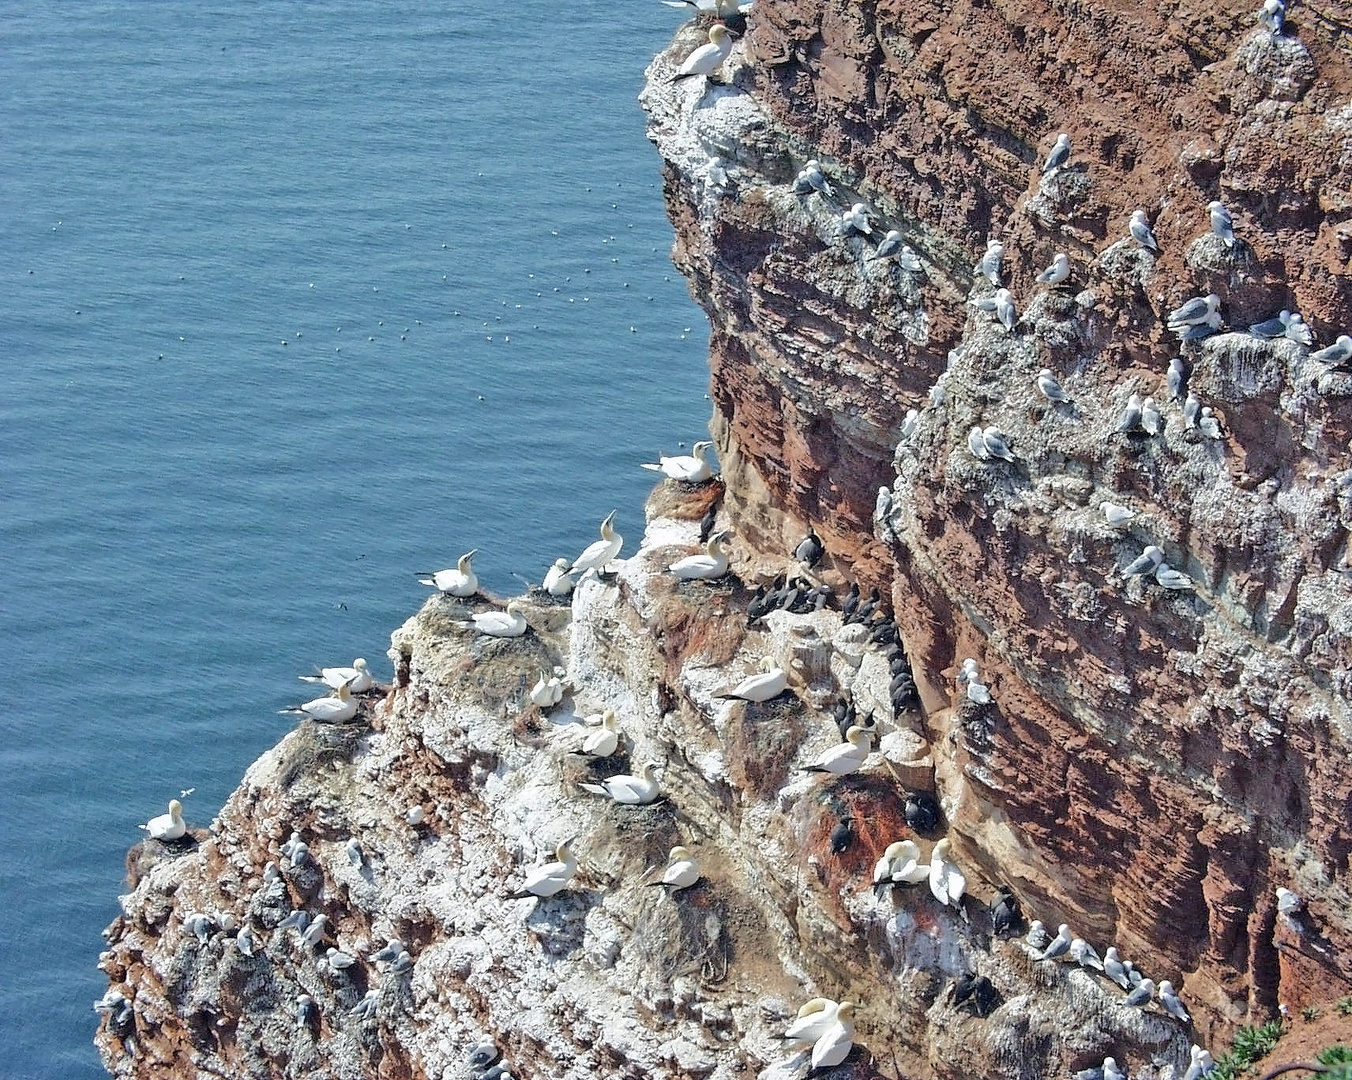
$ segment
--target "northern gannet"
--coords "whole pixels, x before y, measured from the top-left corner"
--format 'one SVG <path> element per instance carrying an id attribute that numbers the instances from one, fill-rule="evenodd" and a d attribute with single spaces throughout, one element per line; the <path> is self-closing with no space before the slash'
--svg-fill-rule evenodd
<path id="1" fill-rule="evenodd" d="M 582 744 L 581 752 L 592 757 L 602 758 L 612 756 L 618 748 L 620 737 L 617 716 L 613 709 L 604 709 L 601 715 L 598 729 L 587 734 Z"/>
<path id="2" fill-rule="evenodd" d="M 546 574 L 542 585 L 543 591 L 552 596 L 567 596 L 572 592 L 575 583 L 570 573 L 570 566 L 568 560 L 559 557 L 554 563 Z"/>
<path id="3" fill-rule="evenodd" d="M 755 702 L 763 702 L 775 697 L 787 688 L 787 674 L 771 656 L 765 656 L 761 662 L 761 673 L 747 677 L 730 690 L 713 695 L 722 698 L 735 698 Z"/>
<path id="4" fill-rule="evenodd" d="M 651 886 L 665 886 L 674 892 L 694 885 L 700 879 L 700 869 L 697 862 L 686 847 L 678 845 L 670 849 L 667 865 L 660 880 L 648 883 Z"/>
<path id="5" fill-rule="evenodd" d="M 457 623 L 461 628 L 474 630 L 489 636 L 504 638 L 513 638 L 522 636 L 527 628 L 527 622 L 521 604 L 516 600 L 508 602 L 504 611 L 490 611 L 473 614 L 469 621 Z"/>
<path id="6" fill-rule="evenodd" d="M 154 817 L 139 827 L 145 831 L 152 840 L 171 841 L 181 839 L 186 834 L 186 824 L 182 814 L 182 804 L 177 798 L 168 802 L 168 813 Z"/>
<path id="7" fill-rule="evenodd" d="M 443 594 L 459 597 L 470 597 L 478 592 L 478 580 L 471 566 L 472 559 L 477 553 L 477 548 L 460 557 L 455 568 L 442 570 L 418 577 L 420 582 L 438 589 Z"/>
<path id="8" fill-rule="evenodd" d="M 709 41 L 692 52 L 678 70 L 671 81 L 697 76 L 705 76 L 712 77 L 731 53 L 732 45 L 732 35 L 726 26 L 715 22 L 708 31 Z"/>
<path id="9" fill-rule="evenodd" d="M 318 675 L 305 675 L 298 677 L 303 681 L 314 683 L 323 683 L 335 689 L 346 684 L 350 692 L 358 693 L 371 689 L 374 685 L 374 678 L 370 675 L 365 658 L 355 658 L 351 667 L 323 667 Z"/>
<path id="10" fill-rule="evenodd" d="M 600 528 L 601 539 L 588 546 L 577 558 L 569 570 L 569 574 L 580 575 L 593 568 L 602 573 L 605 567 L 618 556 L 623 544 L 623 537 L 613 529 L 614 510 L 602 522 Z"/>
<path id="11" fill-rule="evenodd" d="M 532 688 L 529 695 L 531 703 L 542 709 L 551 707 L 558 704 L 564 696 L 564 690 L 561 678 L 555 673 L 542 672 L 538 681 Z"/>
<path id="12" fill-rule="evenodd" d="M 584 790 L 607 796 L 617 803 L 629 805 L 645 805 L 655 801 L 659 793 L 659 786 L 654 774 L 655 763 L 646 761 L 641 768 L 638 776 L 619 774 L 603 780 L 600 784 L 584 783 L 580 785 Z"/>
<path id="13" fill-rule="evenodd" d="M 345 684 L 338 687 L 332 695 L 312 700 L 280 711 L 284 714 L 302 714 L 317 722 L 326 723 L 343 723 L 356 716 L 358 709 L 358 702 L 351 697 L 349 687 Z"/>
<path id="14" fill-rule="evenodd" d="M 729 565 L 729 554 L 721 545 L 729 535 L 727 531 L 723 531 L 709 538 L 703 553 L 685 557 L 671 564 L 668 569 L 678 578 L 685 580 L 712 580 L 722 577 L 727 573 Z"/>
<path id="15" fill-rule="evenodd" d="M 875 891 L 881 893 L 884 888 L 898 883 L 909 884 L 916 884 L 928 878 L 929 868 L 928 864 L 919 864 L 919 846 L 912 840 L 903 840 L 889 845 L 875 867 L 873 881 Z"/>
<path id="16" fill-rule="evenodd" d="M 689 483 L 700 483 L 710 478 L 713 474 L 712 464 L 708 458 L 708 452 L 713 444 L 709 441 L 698 441 L 692 447 L 692 455 L 674 456 L 659 456 L 659 463 L 643 463 L 641 467 L 648 470 L 661 472 L 668 478 Z"/>
<path id="17" fill-rule="evenodd" d="M 804 767 L 801 771 L 829 773 L 833 775 L 843 775 L 857 771 L 863 764 L 871 751 L 871 739 L 869 733 L 861 727 L 853 726 L 846 731 L 845 741 L 830 748 L 813 765 Z"/>
<path id="18" fill-rule="evenodd" d="M 577 860 L 570 847 L 572 839 L 558 845 L 555 852 L 555 860 L 544 864 L 529 873 L 519 889 L 508 894 L 509 898 L 517 899 L 532 896 L 543 898 L 555 895 L 570 883 L 577 870 Z"/>
<path id="19" fill-rule="evenodd" d="M 830 1029 L 835 1022 L 838 1003 L 831 999 L 819 997 L 808 1000 L 799 1010 L 795 1019 L 781 1036 L 787 1040 L 808 1043 L 813 1043 Z"/>
<path id="20" fill-rule="evenodd" d="M 947 837 L 937 842 L 932 850 L 929 877 L 931 890 L 936 899 L 946 905 L 961 909 L 961 900 L 966 888 L 966 877 L 948 857 L 950 841 Z"/>
<path id="21" fill-rule="evenodd" d="M 853 1013 L 855 1005 L 849 1001 L 840 1003 L 836 1010 L 834 1022 L 829 1029 L 816 1040 L 812 1048 L 811 1065 L 812 1070 L 831 1068 L 844 1062 L 852 1049 L 854 1032 Z"/>

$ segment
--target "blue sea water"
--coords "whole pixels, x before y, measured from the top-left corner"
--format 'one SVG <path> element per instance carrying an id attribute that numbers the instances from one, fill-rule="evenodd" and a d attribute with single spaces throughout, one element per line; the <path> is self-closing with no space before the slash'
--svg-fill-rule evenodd
<path id="1" fill-rule="evenodd" d="M 0 344 L 4 583 L 0 595 L 0 786 L 0 1076 L 78 1078 L 104 1075 L 90 1043 L 105 979 L 94 966 L 123 881 L 123 857 L 143 823 L 183 788 L 190 822 L 205 826 L 253 760 L 290 726 L 276 711 L 307 696 L 297 674 L 363 654 L 386 677 L 388 636 L 426 597 L 413 571 L 439 569 L 473 546 L 487 586 L 508 593 L 590 542 L 612 508 L 632 550 L 652 477 L 635 465 L 700 437 L 708 425 L 706 324 L 670 263 L 658 164 L 635 100 L 645 63 L 673 34 L 681 15 L 650 0 L 485 8 L 458 0 L 432 5 L 111 0 L 9 9 L 0 41 Z"/>

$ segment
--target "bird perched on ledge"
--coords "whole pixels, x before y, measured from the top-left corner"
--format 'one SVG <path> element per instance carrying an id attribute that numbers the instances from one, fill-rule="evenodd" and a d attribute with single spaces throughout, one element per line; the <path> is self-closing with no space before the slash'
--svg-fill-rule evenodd
<path id="1" fill-rule="evenodd" d="M 551 897 L 566 887 L 572 881 L 577 869 L 577 860 L 570 847 L 573 840 L 571 839 L 558 845 L 555 852 L 555 860 L 542 865 L 528 874 L 521 887 L 507 896 L 513 899 L 526 898 L 532 896 L 542 898 Z"/>
<path id="2" fill-rule="evenodd" d="M 173 841 L 182 838 L 186 832 L 186 824 L 182 814 L 182 804 L 177 798 L 168 803 L 168 813 L 153 818 L 139 827 L 145 831 L 151 839 L 162 841 Z"/>
<path id="3" fill-rule="evenodd" d="M 477 553 L 477 548 L 461 556 L 456 567 L 435 572 L 431 572 L 419 577 L 420 583 L 436 588 L 443 594 L 458 597 L 470 597 L 478 592 L 478 580 L 470 564 Z"/>
<path id="4" fill-rule="evenodd" d="M 711 441 L 698 441 L 692 447 L 692 455 L 672 456 L 659 456 L 659 463 L 643 463 L 641 467 L 648 470 L 661 472 L 668 478 L 688 483 L 699 483 L 709 479 L 713 474 L 712 464 L 708 459 L 708 452 L 712 446 Z"/>
<path id="5" fill-rule="evenodd" d="M 352 698 L 347 684 L 343 684 L 335 690 L 332 695 L 312 700 L 280 711 L 284 714 L 289 713 L 303 714 L 316 722 L 325 723 L 343 723 L 355 717 L 358 709 L 358 702 Z"/>
<path id="6" fill-rule="evenodd" d="M 729 534 L 725 529 L 711 537 L 705 546 L 704 553 L 688 556 L 670 564 L 668 570 L 678 578 L 684 580 L 713 580 L 721 577 L 727 573 L 729 565 L 729 555 L 722 545 L 727 539 Z"/>
<path id="7" fill-rule="evenodd" d="M 726 26 L 716 22 L 708 31 L 709 41 L 692 52 L 687 58 L 670 81 L 674 82 L 682 79 L 699 76 L 713 77 L 731 53 L 733 35 Z"/>
<path id="8" fill-rule="evenodd" d="M 655 762 L 645 762 L 641 768 L 639 775 L 619 774 L 603 780 L 600 784 L 585 783 L 579 784 L 583 789 L 593 793 L 607 796 L 615 802 L 627 805 L 646 805 L 656 800 L 660 792 L 659 784 L 654 775 Z"/>
<path id="9" fill-rule="evenodd" d="M 507 603 L 504 611 L 490 611 L 473 614 L 470 620 L 455 623 L 460 629 L 471 629 L 489 636 L 501 638 L 515 638 L 524 635 L 528 625 L 522 607 L 518 601 L 513 600 Z"/>
<path id="10" fill-rule="evenodd" d="M 622 547 L 623 537 L 613 529 L 614 510 L 602 522 L 600 528 L 601 539 L 588 546 L 577 558 L 569 570 L 570 575 L 580 575 L 591 569 L 602 572 L 608 564 L 617 557 Z"/>

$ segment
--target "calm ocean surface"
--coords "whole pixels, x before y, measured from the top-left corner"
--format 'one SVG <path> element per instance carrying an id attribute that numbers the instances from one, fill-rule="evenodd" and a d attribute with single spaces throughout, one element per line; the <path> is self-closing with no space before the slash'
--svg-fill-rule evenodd
<path id="1" fill-rule="evenodd" d="M 636 465 L 707 431 L 706 323 L 671 265 L 657 159 L 635 100 L 648 59 L 668 42 L 682 15 L 651 0 L 528 5 L 490 11 L 458 0 L 430 6 L 126 1 L 12 8 L 0 39 L 0 352 L 7 374 L 0 410 L 4 468 L 0 747 L 0 1076 L 69 1078 L 104 1076 L 92 1047 L 101 929 L 116 916 L 125 851 L 182 788 L 190 823 L 206 825 L 252 761 L 291 726 L 276 710 L 309 696 L 297 674 L 364 654 L 388 678 L 388 636 L 426 597 L 412 572 L 442 568 L 473 546 L 485 584 L 504 593 L 587 545 L 611 508 L 632 551 L 652 477 Z"/>

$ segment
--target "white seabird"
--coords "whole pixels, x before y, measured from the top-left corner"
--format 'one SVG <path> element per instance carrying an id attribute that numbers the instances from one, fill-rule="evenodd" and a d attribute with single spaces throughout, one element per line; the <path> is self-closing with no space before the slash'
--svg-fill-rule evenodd
<path id="1" fill-rule="evenodd" d="M 1171 358 L 1166 378 L 1166 385 L 1171 400 L 1176 400 L 1181 396 L 1186 375 L 1185 364 L 1181 357 L 1176 356 Z"/>
<path id="2" fill-rule="evenodd" d="M 522 605 L 518 601 L 514 600 L 508 602 L 503 611 L 490 611 L 473 614 L 469 620 L 455 624 L 462 629 L 470 629 L 489 636 L 501 638 L 514 638 L 522 636 L 528 628 Z"/>
<path id="3" fill-rule="evenodd" d="M 1202 408 L 1200 401 L 1193 393 L 1189 392 L 1182 407 L 1182 412 L 1185 430 L 1190 430 L 1196 427 Z"/>
<path id="4" fill-rule="evenodd" d="M 602 522 L 600 528 L 601 539 L 588 546 L 576 559 L 568 573 L 575 575 L 580 575 L 593 568 L 602 573 L 605 567 L 618 556 L 623 544 L 623 537 L 613 529 L 614 510 Z"/>
<path id="5" fill-rule="evenodd" d="M 540 708 L 548 708 L 558 704 L 564 696 L 564 690 L 561 678 L 556 674 L 548 672 L 542 672 L 537 682 L 532 688 L 529 695 L 531 703 Z"/>
<path id="6" fill-rule="evenodd" d="M 374 685 L 374 678 L 370 675 L 365 658 L 355 658 L 351 667 L 323 667 L 318 675 L 305 675 L 298 677 L 303 681 L 314 683 L 323 683 L 336 690 L 341 686 L 346 685 L 350 692 L 358 693 L 371 689 Z"/>
<path id="7" fill-rule="evenodd" d="M 871 752 L 871 736 L 867 730 L 856 725 L 850 727 L 846 732 L 844 741 L 830 748 L 822 754 L 814 764 L 804 767 L 799 771 L 822 772 L 837 775 L 844 775 L 857 771 L 864 763 Z"/>
<path id="8" fill-rule="evenodd" d="M 589 756 L 599 758 L 609 757 L 615 753 L 619 745 L 620 735 L 617 715 L 613 709 L 607 708 L 602 712 L 597 730 L 587 733 L 580 748 L 582 753 Z"/>
<path id="9" fill-rule="evenodd" d="M 1191 1023 L 1191 1017 L 1180 999 L 1174 991 L 1172 984 L 1169 980 L 1161 980 L 1158 986 L 1160 1002 L 1169 1014 L 1187 1023 Z"/>
<path id="10" fill-rule="evenodd" d="M 1258 14 L 1258 24 L 1267 27 L 1274 38 L 1283 34 L 1286 10 L 1283 0 L 1265 0 Z"/>
<path id="11" fill-rule="evenodd" d="M 645 805 L 655 801 L 659 794 L 660 787 L 653 773 L 657 763 L 647 762 L 642 765 L 639 775 L 619 774 L 603 780 L 600 784 L 585 783 L 579 784 L 583 789 L 594 793 L 608 796 L 615 802 L 627 805 Z"/>
<path id="12" fill-rule="evenodd" d="M 1052 172 L 1062 167 L 1070 155 L 1071 150 L 1069 134 L 1062 133 L 1057 136 L 1056 141 L 1041 170 L 1044 175 Z"/>
<path id="13" fill-rule="evenodd" d="M 967 446 L 970 453 L 979 460 L 985 461 L 989 459 L 991 455 L 985 444 L 982 428 L 975 424 L 969 432 L 967 439 Z"/>
<path id="14" fill-rule="evenodd" d="M 1205 323 L 1217 315 L 1221 299 L 1219 295 L 1213 293 L 1203 297 L 1193 297 L 1168 314 L 1166 322 L 1171 330 Z"/>
<path id="15" fill-rule="evenodd" d="M 916 884 L 929 878 L 929 864 L 919 864 L 920 851 L 918 846 L 913 840 L 903 840 L 889 845 L 875 867 L 872 884 L 877 892 L 893 884 Z"/>
<path id="16" fill-rule="evenodd" d="M 819 997 L 808 1000 L 798 1011 L 796 1018 L 783 1033 L 782 1038 L 803 1043 L 813 1043 L 831 1029 L 836 1020 L 836 1014 L 840 1004 L 831 999 Z"/>
<path id="17" fill-rule="evenodd" d="M 1306 346 L 1312 345 L 1313 340 L 1312 332 L 1299 313 L 1293 313 L 1286 325 L 1284 337 Z"/>
<path id="18" fill-rule="evenodd" d="M 1057 252 L 1054 256 L 1052 262 L 1036 279 L 1038 283 L 1056 286 L 1064 282 L 1070 276 L 1070 266 L 1067 255 Z"/>
<path id="19" fill-rule="evenodd" d="M 569 561 L 563 558 L 558 558 L 546 574 L 541 588 L 550 596 L 567 596 L 572 592 L 575 583 L 570 573 L 570 566 Z"/>
<path id="20" fill-rule="evenodd" d="M 1144 573 L 1151 572 L 1164 562 L 1164 553 L 1158 546 L 1148 545 L 1143 550 L 1141 555 L 1126 566 L 1122 572 L 1124 578 L 1135 576 Z"/>
<path id="21" fill-rule="evenodd" d="M 1046 960 L 1056 959 L 1068 952 L 1071 942 L 1075 939 L 1067 924 L 1060 924 L 1056 937 L 1049 942 L 1044 950 L 1036 959 L 1041 961 Z"/>
<path id="22" fill-rule="evenodd" d="M 357 958 L 352 954 L 334 947 L 330 947 L 326 951 L 325 958 L 329 967 L 335 972 L 347 969 L 356 964 Z"/>
<path id="23" fill-rule="evenodd" d="M 673 456 L 659 456 L 659 463 L 643 463 L 641 467 L 648 470 L 661 472 L 668 478 L 689 483 L 700 483 L 710 478 L 713 474 L 712 464 L 707 457 L 713 443 L 706 440 L 694 443 L 691 455 Z"/>
<path id="24" fill-rule="evenodd" d="M 811 1057 L 811 1070 L 830 1068 L 840 1064 L 847 1058 L 852 1048 L 854 1028 L 853 1018 L 854 1004 L 847 1001 L 839 1004 L 836 1010 L 834 1024 L 814 1042 Z"/>
<path id="25" fill-rule="evenodd" d="M 982 683 L 976 675 L 972 673 L 966 681 L 966 695 L 968 700 L 978 705 L 991 705 L 992 698 L 988 686 Z"/>
<path id="26" fill-rule="evenodd" d="M 459 597 L 470 597 L 478 592 L 478 580 L 471 566 L 472 561 L 477 552 L 477 548 L 461 556 L 455 568 L 441 570 L 418 578 L 421 583 L 436 588 L 443 594 Z"/>
<path id="27" fill-rule="evenodd" d="M 693 886 L 700 879 L 700 868 L 690 851 L 683 846 L 678 845 L 671 848 L 662 878 L 658 881 L 650 882 L 649 886 L 666 886 L 673 892 Z"/>
<path id="28" fill-rule="evenodd" d="M 1151 1001 L 1154 995 L 1155 985 L 1153 981 L 1144 977 L 1123 1000 L 1123 1004 L 1130 1006 L 1143 1007 Z"/>
<path id="29" fill-rule="evenodd" d="M 865 235 L 871 235 L 873 230 L 869 218 L 869 213 L 866 204 L 859 202 L 852 205 L 849 209 L 842 212 L 840 222 L 840 234 L 848 237 L 853 231 Z"/>
<path id="30" fill-rule="evenodd" d="M 307 948 L 314 948 L 320 943 L 324 936 L 328 920 L 328 916 L 322 913 L 313 918 L 305 929 L 299 932 L 300 943 Z"/>
<path id="31" fill-rule="evenodd" d="M 1231 215 L 1219 200 L 1208 203 L 1211 228 L 1214 234 L 1222 240 L 1227 248 L 1233 247 L 1236 241 L 1233 229 L 1233 224 Z"/>
<path id="32" fill-rule="evenodd" d="M 722 545 L 729 535 L 726 530 L 710 536 L 703 553 L 688 556 L 670 564 L 668 570 L 678 578 L 684 580 L 714 580 L 723 576 L 727 573 L 729 565 L 729 555 Z"/>
<path id="33" fill-rule="evenodd" d="M 1203 406 L 1197 419 L 1197 427 L 1206 437 L 1219 440 L 1222 436 L 1220 424 L 1209 406 Z"/>
<path id="34" fill-rule="evenodd" d="M 1120 417 L 1116 430 L 1121 433 L 1131 432 L 1140 429 L 1142 416 L 1143 401 L 1139 394 L 1132 393 Z"/>
<path id="35" fill-rule="evenodd" d="M 1107 501 L 1100 502 L 1100 507 L 1108 524 L 1114 527 L 1120 526 L 1134 517 L 1135 513 L 1127 507 Z"/>
<path id="36" fill-rule="evenodd" d="M 182 804 L 177 798 L 168 802 L 168 813 L 154 817 L 138 827 L 147 832 L 150 839 L 165 841 L 173 841 L 182 838 L 186 832 L 186 823 L 182 815 Z"/>
<path id="37" fill-rule="evenodd" d="M 1106 950 L 1102 960 L 1104 973 L 1125 990 L 1130 990 L 1131 984 L 1116 948 L 1110 946 Z"/>
<path id="38" fill-rule="evenodd" d="M 1159 434 L 1163 420 L 1162 415 L 1153 398 L 1148 395 L 1141 403 L 1141 428 L 1148 434 L 1153 436 Z"/>
<path id="39" fill-rule="evenodd" d="M 1025 937 L 1026 944 L 1038 950 L 1045 948 L 1049 939 L 1044 926 L 1040 920 L 1033 920 Z"/>
<path id="40" fill-rule="evenodd" d="M 689 77 L 702 76 L 712 77 L 730 55 L 733 43 L 731 34 L 727 27 L 716 22 L 708 31 L 709 42 L 694 50 L 687 58 L 672 78 L 672 82 Z"/>
<path id="41" fill-rule="evenodd" d="M 761 660 L 761 673 L 747 677 L 730 690 L 713 695 L 722 698 L 736 698 L 753 702 L 763 702 L 775 697 L 787 688 L 787 672 L 769 655 Z"/>
<path id="42" fill-rule="evenodd" d="M 1282 309 L 1277 316 L 1249 326 L 1249 335 L 1256 337 L 1271 340 L 1285 337 L 1292 314 L 1288 309 Z"/>
<path id="43" fill-rule="evenodd" d="M 1161 562 L 1155 567 L 1154 574 L 1156 582 L 1164 588 L 1172 590 L 1189 590 L 1195 588 L 1195 582 L 1186 574 L 1173 568 L 1167 562 Z"/>
<path id="44" fill-rule="evenodd" d="M 555 851 L 555 860 L 545 863 L 529 873 L 520 888 L 508 894 L 508 898 L 518 899 L 532 896 L 542 898 L 551 897 L 566 887 L 572 881 L 577 869 L 577 860 L 570 847 L 572 839 L 558 845 Z"/>
<path id="45" fill-rule="evenodd" d="M 1035 381 L 1037 388 L 1044 397 L 1055 403 L 1072 403 L 1070 399 L 1049 368 L 1044 368 L 1039 371 Z"/>
<path id="46" fill-rule="evenodd" d="M 974 273 L 986 277 L 993 285 L 1000 286 L 1000 274 L 1003 251 L 1003 246 L 999 241 L 991 239 L 987 243 L 987 249 L 981 260 L 974 266 Z"/>
<path id="47" fill-rule="evenodd" d="M 961 909 L 961 900 L 965 892 L 967 882 L 965 876 L 953 861 L 947 858 L 951 841 L 945 837 L 937 842 L 931 852 L 930 859 L 929 882 L 932 894 L 941 904 Z"/>
<path id="48" fill-rule="evenodd" d="M 829 198 L 834 196 L 834 191 L 824 174 L 819 162 L 815 159 L 809 159 L 805 164 L 803 170 L 799 173 L 794 186 L 796 190 L 805 184 L 808 190 L 814 190 Z"/>
<path id="49" fill-rule="evenodd" d="M 1096 950 L 1085 940 L 1077 937 L 1073 939 L 1068 950 L 1069 957 L 1082 967 L 1100 971 L 1104 971 L 1104 965 Z"/>
<path id="50" fill-rule="evenodd" d="M 344 723 L 357 715 L 358 703 L 351 696 L 348 686 L 345 684 L 338 687 L 332 695 L 312 700 L 280 711 L 284 714 L 304 714 L 314 721 L 322 723 Z"/>
<path id="51" fill-rule="evenodd" d="M 1129 228 L 1130 235 L 1140 246 L 1158 253 L 1160 249 L 1144 211 L 1138 209 L 1132 212 Z"/>
<path id="52" fill-rule="evenodd" d="M 995 293 L 991 308 L 997 319 L 1008 331 L 1012 331 L 1017 321 L 1017 310 L 1010 290 L 1003 288 L 998 288 Z"/>
<path id="53" fill-rule="evenodd" d="M 1194 1043 L 1191 1048 L 1191 1059 L 1189 1067 L 1183 1076 L 1183 1080 L 1198 1080 L 1212 1070 L 1215 1064 L 1211 1054 Z"/>
<path id="54" fill-rule="evenodd" d="M 1317 362 L 1327 364 L 1333 367 L 1344 365 L 1352 358 L 1352 336 L 1343 334 L 1339 336 L 1333 344 L 1311 353 L 1309 358 Z"/>
<path id="55" fill-rule="evenodd" d="M 1015 457 L 1008 445 L 1007 438 L 1000 429 L 992 425 L 985 428 L 982 434 L 985 447 L 990 455 L 1011 462 L 1015 462 Z"/>

